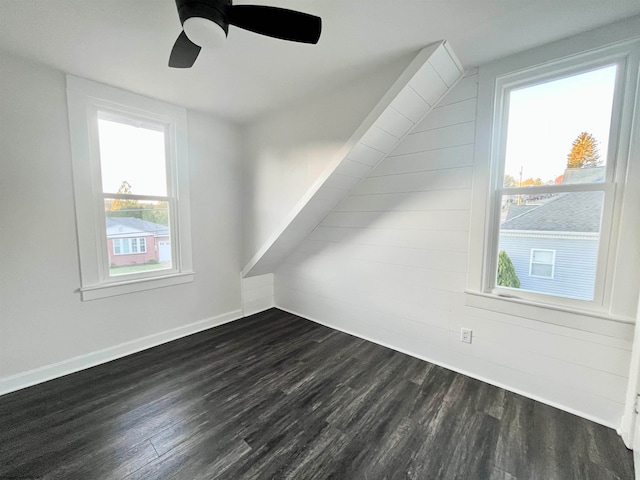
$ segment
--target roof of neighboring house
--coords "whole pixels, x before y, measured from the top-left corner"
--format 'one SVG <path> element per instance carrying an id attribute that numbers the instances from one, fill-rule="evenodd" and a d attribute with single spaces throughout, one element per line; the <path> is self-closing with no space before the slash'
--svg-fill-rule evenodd
<path id="1" fill-rule="evenodd" d="M 132 217 L 106 217 L 107 237 L 122 236 L 128 236 L 140 234 L 144 234 L 158 236 L 169 236 L 169 227 Z"/>
<path id="2" fill-rule="evenodd" d="M 506 219 L 504 220 L 509 220 L 526 212 L 540 206 L 539 204 L 530 204 L 528 205 L 510 205 L 508 209 Z"/>
<path id="3" fill-rule="evenodd" d="M 562 183 L 566 184 L 573 183 L 597 183 L 605 181 L 606 173 L 606 166 L 595 166 L 597 167 L 577 168 L 567 168 L 564 173 Z"/>
<path id="4" fill-rule="evenodd" d="M 525 211 L 517 215 L 507 215 L 508 219 L 501 226 L 501 230 L 551 231 L 576 232 L 599 232 L 600 228 L 601 215 L 603 196 L 602 192 L 574 192 L 561 194 L 556 198 L 548 202 Z"/>

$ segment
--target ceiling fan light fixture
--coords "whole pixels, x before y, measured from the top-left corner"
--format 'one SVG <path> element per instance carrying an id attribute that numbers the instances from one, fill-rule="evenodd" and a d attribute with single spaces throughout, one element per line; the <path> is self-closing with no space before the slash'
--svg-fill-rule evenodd
<path id="1" fill-rule="evenodd" d="M 227 36 L 227 34 L 223 28 L 215 22 L 205 18 L 195 16 L 186 19 L 183 24 L 183 29 L 189 40 L 200 47 L 209 48 L 213 48 L 218 47 L 224 44 Z"/>
<path id="2" fill-rule="evenodd" d="M 314 44 L 318 42 L 322 27 L 321 18 L 307 13 L 276 7 L 257 5 L 233 5 L 231 0 L 175 0 L 179 16 L 183 29 L 174 44 L 169 60 L 169 66 L 175 68 L 190 68 L 194 63 L 202 48 L 210 48 L 220 46 L 226 41 L 229 24 L 258 34 L 289 41 Z"/>

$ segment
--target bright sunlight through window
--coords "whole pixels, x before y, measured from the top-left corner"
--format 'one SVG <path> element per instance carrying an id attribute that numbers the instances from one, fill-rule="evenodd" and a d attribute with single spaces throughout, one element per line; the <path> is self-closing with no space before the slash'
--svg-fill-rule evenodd
<path id="1" fill-rule="evenodd" d="M 607 178 L 607 156 L 612 115 L 617 66 L 612 65 L 566 77 L 513 89 L 506 92 L 506 140 L 504 148 L 503 186 L 497 192 L 500 201 L 498 245 L 496 259 L 496 287 L 590 301 L 594 299 L 594 289 L 596 284 L 604 204 L 608 191 L 603 185 Z"/>
<path id="2" fill-rule="evenodd" d="M 98 123 L 100 158 L 106 225 L 106 241 L 110 276 L 140 273 L 171 268 L 171 240 L 169 203 L 167 195 L 166 150 L 164 126 L 138 122 L 132 119 L 99 111 Z"/>

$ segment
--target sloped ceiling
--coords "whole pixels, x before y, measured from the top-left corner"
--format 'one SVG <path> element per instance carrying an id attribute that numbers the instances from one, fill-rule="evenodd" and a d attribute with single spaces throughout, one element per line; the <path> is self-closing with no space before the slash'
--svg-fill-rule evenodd
<path id="1" fill-rule="evenodd" d="M 317 179 L 284 219 L 282 223 L 245 266 L 242 273 L 244 277 L 272 272 L 277 266 L 363 178 L 384 159 L 411 130 L 419 122 L 430 112 L 463 75 L 463 69 L 450 46 L 443 41 L 422 49 L 359 126 L 334 160 Z"/>
<path id="2" fill-rule="evenodd" d="M 453 45 L 464 67 L 469 68 L 496 58 L 640 13 L 639 0 L 543 0 L 529 1 L 495 0 L 239 0 L 235 3 L 265 4 L 306 11 L 323 17 L 323 33 L 318 45 L 303 45 L 267 38 L 232 27 L 226 46 L 217 50 L 203 52 L 194 67 L 188 70 L 174 70 L 167 67 L 168 55 L 180 28 L 174 0 L 0 0 L 0 48 L 73 74 L 188 107 L 244 122 L 322 89 L 328 90 L 380 65 L 419 50 L 426 45 L 445 39 Z"/>

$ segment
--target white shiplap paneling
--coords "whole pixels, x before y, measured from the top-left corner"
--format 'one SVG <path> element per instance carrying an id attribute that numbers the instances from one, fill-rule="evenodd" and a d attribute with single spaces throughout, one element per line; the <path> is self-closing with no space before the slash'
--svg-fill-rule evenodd
<path id="1" fill-rule="evenodd" d="M 622 410 L 631 345 L 625 329 L 587 331 L 490 311 L 465 305 L 469 217 L 477 87 L 477 72 L 470 72 L 404 139 L 324 220 L 286 260 L 276 273 L 275 292 L 277 306 L 328 325 L 474 376 L 611 426 L 617 426 Z M 471 345 L 458 342 L 461 325 L 473 329 L 474 339 Z"/>
<path id="2" fill-rule="evenodd" d="M 462 76 L 463 71 L 455 55 L 446 42 L 442 41 L 423 48 L 360 125 L 324 171 L 320 172 L 316 179 L 277 228 L 243 268 L 242 275 L 247 276 L 272 272 L 273 265 L 281 262 L 311 231 L 345 195 L 344 189 L 349 191 L 399 143 L 415 124 L 425 117 Z M 325 209 L 319 209 L 315 198 L 319 196 L 325 197 Z M 428 60 L 437 53 L 432 64 Z M 342 163 L 348 164 L 342 169 Z"/>
<path id="3" fill-rule="evenodd" d="M 266 274 L 242 279 L 242 294 L 243 316 L 248 316 L 268 309 L 274 307 L 274 278 L 273 274 Z"/>

